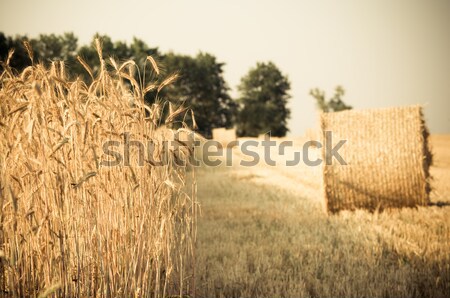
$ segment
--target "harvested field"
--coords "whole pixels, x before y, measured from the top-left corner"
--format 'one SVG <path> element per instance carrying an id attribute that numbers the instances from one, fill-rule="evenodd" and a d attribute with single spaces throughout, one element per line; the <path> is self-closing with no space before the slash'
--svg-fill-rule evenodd
<path id="1" fill-rule="evenodd" d="M 196 275 L 197 294 L 201 297 L 430 297 L 448 297 L 450 293 L 450 194 L 448 187 L 450 176 L 450 136 L 432 136 L 429 141 L 433 150 L 435 163 L 430 169 L 433 180 L 429 206 L 386 210 L 372 213 L 364 210 L 348 211 L 328 215 L 323 211 L 322 202 L 321 168 L 302 165 L 296 167 L 268 166 L 263 163 L 256 167 L 238 167 L 243 152 L 234 150 L 234 167 L 202 168 L 198 173 L 198 192 L 202 215 L 199 219 L 197 249 Z M 291 156 L 278 156 L 274 148 L 273 158 L 282 163 Z M 294 139 L 294 144 L 301 145 L 306 140 Z M 278 139 L 278 143 L 287 139 Z"/>
<path id="2" fill-rule="evenodd" d="M 323 212 L 323 189 L 322 168 L 301 163 L 288 167 L 284 164 L 294 159 L 306 139 L 297 139 L 281 154 L 278 146 L 289 139 L 275 139 L 277 144 L 269 149 L 276 166 L 267 165 L 265 159 L 250 167 L 239 166 L 239 162 L 250 159 L 239 148 L 229 149 L 233 160 L 229 167 L 204 167 L 198 170 L 198 192 L 202 215 L 196 229 L 197 191 L 195 171 L 187 172 L 184 167 L 174 167 L 173 161 L 189 152 L 177 152 L 164 157 L 168 163 L 161 167 L 154 167 L 150 158 L 140 168 L 139 146 L 132 147 L 128 167 L 102 167 L 97 163 L 105 157 L 101 150 L 103 137 L 120 142 L 127 130 L 134 141 L 153 140 L 156 145 L 174 138 L 174 132 L 155 127 L 161 113 L 158 106 L 144 106 L 138 85 L 130 80 L 128 67 L 135 66 L 127 61 L 112 74 L 102 70 L 89 86 L 79 80 L 71 81 L 65 76 L 64 64 L 54 63 L 49 70 L 39 64 L 27 69 L 18 77 L 11 71 L 2 73 L 1 105 L 0 174 L 1 223 L 0 246 L 0 297 L 155 297 L 188 295 L 202 297 L 362 297 L 450 297 L 450 190 L 448 184 L 450 173 L 450 136 L 431 136 L 430 141 L 436 163 L 430 168 L 432 189 L 429 205 L 412 208 L 344 211 L 333 215 Z M 318 147 L 311 147 L 307 157 L 313 160 L 321 157 Z M 163 155 L 163 146 L 157 146 L 152 157 L 157 159 Z M 257 147 L 256 151 L 262 158 L 266 148 Z M 134 87 L 127 89 L 124 79 Z M 188 131 L 181 129 L 184 138 Z M 170 107 L 175 114 L 180 110 Z"/>

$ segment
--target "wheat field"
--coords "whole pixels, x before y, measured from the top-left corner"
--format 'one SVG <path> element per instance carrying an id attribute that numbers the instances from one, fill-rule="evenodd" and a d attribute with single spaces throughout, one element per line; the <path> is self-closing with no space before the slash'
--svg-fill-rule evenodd
<path id="1" fill-rule="evenodd" d="M 170 140 L 171 129 L 158 128 L 160 122 L 168 124 L 183 110 L 171 107 L 164 118 L 161 102 L 149 105 L 144 102 L 144 95 L 151 90 L 159 91 L 174 80 L 173 76 L 158 80 L 159 69 L 152 57 L 148 57 L 146 66 L 151 67 L 155 77 L 144 84 L 135 80 L 133 74 L 140 70 L 132 60 L 119 64 L 114 60 L 103 58 L 100 43 L 97 39 L 96 47 L 101 64 L 99 71 L 94 71 L 79 57 L 80 62 L 92 78 L 92 82 L 84 82 L 77 78 L 71 80 L 63 62 L 53 62 L 50 67 L 34 62 L 32 48 L 25 43 L 33 65 L 18 73 L 9 67 L 10 53 L 1 73 L 0 106 L 0 297 L 168 297 L 192 292 L 186 282 L 190 277 L 190 266 L 193 250 L 196 211 L 195 184 L 185 185 L 186 177 L 194 175 L 194 171 L 187 172 L 185 167 L 175 166 L 173 161 L 189 151 L 164 151 L 163 142 Z M 105 155 L 105 142 L 115 141 L 125 147 L 125 134 L 135 143 L 128 153 L 122 156 L 124 162 L 114 166 L 109 163 L 112 155 Z M 138 142 L 147 143 L 150 139 L 153 145 L 153 159 L 165 162 L 158 166 L 153 165 L 150 156 L 142 163 Z"/>
<path id="2" fill-rule="evenodd" d="M 176 161 L 188 158 L 194 152 L 189 148 L 177 150 L 163 146 L 164 142 L 173 141 L 176 131 L 168 128 L 186 109 L 157 101 L 153 104 L 146 103 L 143 98 L 147 92 L 158 92 L 175 80 L 174 76 L 159 78 L 159 67 L 150 56 L 144 67 L 150 67 L 154 76 L 144 83 L 134 78 L 142 70 L 132 61 L 118 62 L 103 57 L 100 42 L 96 43 L 101 66 L 99 70 L 94 70 L 79 58 L 92 80 L 87 82 L 71 78 L 62 62 L 54 62 L 48 67 L 34 61 L 32 49 L 25 43 L 33 65 L 18 73 L 10 68 L 7 61 L 2 65 L 0 97 L 0 297 L 367 297 L 450 297 L 450 167 L 450 136 L 431 135 L 430 141 L 433 153 L 431 205 L 427 206 L 370 212 L 362 210 L 344 211 L 331 215 L 323 211 L 322 168 L 302 165 L 294 167 L 259 165 L 243 168 L 237 164 L 246 157 L 238 150 L 233 149 L 231 167 L 181 167 Z M 127 137 L 134 142 L 128 155 L 121 156 L 126 164 L 107 166 L 110 159 L 119 156 L 105 154 L 104 142 L 115 141 L 124 150 Z M 152 156 L 142 157 L 139 144 L 152 142 Z M 288 149 L 286 156 L 276 156 L 277 148 L 271 149 L 277 161 L 284 162 L 296 147 Z M 189 133 L 188 126 L 184 123 L 178 132 Z M 305 139 L 294 139 L 294 145 L 299 146 Z M 164 163 L 155 166 L 155 159 Z"/>

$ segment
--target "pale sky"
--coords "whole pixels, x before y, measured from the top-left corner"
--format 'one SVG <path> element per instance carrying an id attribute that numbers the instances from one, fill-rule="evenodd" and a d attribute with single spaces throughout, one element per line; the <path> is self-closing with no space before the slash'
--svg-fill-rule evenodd
<path id="1" fill-rule="evenodd" d="M 135 36 L 165 52 L 171 50 L 177 53 L 194 55 L 201 51 L 215 55 L 219 61 L 225 63 L 225 77 L 234 94 L 241 77 L 258 62 L 273 61 L 291 81 L 291 95 L 290 106 L 293 115 L 289 125 L 291 135 L 302 135 L 305 129 L 317 125 L 317 112 L 313 98 L 308 94 L 311 88 L 318 87 L 325 90 L 330 97 L 336 85 L 341 84 L 347 92 L 343 100 L 357 109 L 418 104 L 425 105 L 426 121 L 432 133 L 450 133 L 450 1 L 446 0 L 360 0 L 280 1 L 213 0 L 107 1 L 85 0 L 73 1 L 51 0 L 0 0 L 0 30 L 9 35 L 26 34 L 30 37 L 36 37 L 40 34 L 72 32 L 79 38 L 79 44 L 87 44 L 96 32 L 109 35 L 113 40 L 130 41 Z"/>

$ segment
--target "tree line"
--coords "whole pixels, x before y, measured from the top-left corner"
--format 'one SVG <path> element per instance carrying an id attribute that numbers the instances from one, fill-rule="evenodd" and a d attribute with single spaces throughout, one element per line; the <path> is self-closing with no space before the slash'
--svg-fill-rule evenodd
<path id="1" fill-rule="evenodd" d="M 79 56 L 90 66 L 94 75 L 100 70 L 100 61 L 93 42 L 98 38 L 101 40 L 104 57 L 110 56 L 119 61 L 133 60 L 140 66 L 144 65 L 148 56 L 153 56 L 162 70 L 160 75 L 155 74 L 150 67 L 142 68 L 140 72 L 134 74 L 136 81 L 143 83 L 144 77 L 162 81 L 168 74 L 179 73 L 178 79 L 161 93 L 147 93 L 145 100 L 150 104 L 158 100 L 166 100 L 177 106 L 184 106 L 194 111 L 198 132 L 210 138 L 213 128 L 225 127 L 227 128 L 236 127 L 238 136 L 256 136 L 270 132 L 272 136 L 283 137 L 288 131 L 287 122 L 291 113 L 287 105 L 289 99 L 290 81 L 273 62 L 259 62 L 243 76 L 238 87 L 240 96 L 234 100 L 229 94 L 230 89 L 224 78 L 223 71 L 224 63 L 218 61 L 214 55 L 201 52 L 194 56 L 162 52 L 156 47 L 152 47 L 142 40 L 134 37 L 130 43 L 112 40 L 109 36 L 96 34 L 89 45 L 78 45 L 78 39 L 73 33 L 55 34 L 42 34 L 35 38 L 17 35 L 13 37 L 0 32 L 0 60 L 3 64 L 10 50 L 15 49 L 9 66 L 19 71 L 33 64 L 22 42 L 27 40 L 34 52 L 34 60 L 47 65 L 56 60 L 64 61 L 71 74 L 88 82 L 92 80 L 91 76 L 77 60 Z M 338 100 L 343 94 L 343 88 L 336 98 L 329 102 L 324 101 L 324 94 L 318 89 L 313 89 L 310 94 L 317 99 L 318 107 L 324 111 L 334 111 L 338 108 L 350 108 Z M 184 120 L 188 121 L 191 114 L 187 113 Z"/>

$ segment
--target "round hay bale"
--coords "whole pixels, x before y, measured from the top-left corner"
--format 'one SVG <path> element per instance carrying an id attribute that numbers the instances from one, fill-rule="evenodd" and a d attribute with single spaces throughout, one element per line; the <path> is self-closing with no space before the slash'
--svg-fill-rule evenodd
<path id="1" fill-rule="evenodd" d="M 428 133 L 420 106 L 366 110 L 357 111 L 353 110 L 331 113 L 325 113 L 321 115 L 321 125 L 323 146 L 322 151 L 324 162 L 323 172 L 325 203 L 327 211 L 333 213 L 344 209 L 351 210 L 362 208 L 372 211 L 395 207 L 410 207 L 429 204 L 429 167 L 431 163 L 431 155 L 427 144 Z M 347 141 L 338 151 L 346 164 L 340 164 L 334 157 L 331 164 L 326 164 L 327 152 L 342 140 Z"/>

